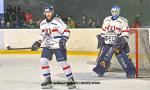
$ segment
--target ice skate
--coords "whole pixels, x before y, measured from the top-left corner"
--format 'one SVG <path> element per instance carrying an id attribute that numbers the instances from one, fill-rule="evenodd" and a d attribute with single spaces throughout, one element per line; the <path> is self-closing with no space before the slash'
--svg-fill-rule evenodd
<path id="1" fill-rule="evenodd" d="M 44 82 L 42 82 L 41 87 L 42 85 L 42 89 L 49 89 L 53 88 L 51 78 L 49 77 L 50 78 L 46 78 Z"/>
<path id="2" fill-rule="evenodd" d="M 72 89 L 76 88 L 75 82 L 73 77 L 69 78 L 67 83 L 68 89 Z"/>

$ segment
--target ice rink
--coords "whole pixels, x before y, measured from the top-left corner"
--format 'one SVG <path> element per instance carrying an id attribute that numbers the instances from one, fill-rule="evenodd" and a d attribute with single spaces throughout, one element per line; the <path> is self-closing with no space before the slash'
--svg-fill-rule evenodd
<path id="1" fill-rule="evenodd" d="M 81 83 L 76 85 L 77 87 L 78 88 L 74 90 L 150 90 L 150 79 L 148 78 L 147 78 L 127 79 L 124 72 L 107 72 L 104 77 L 97 77 L 97 75 L 96 74 L 92 72 L 92 68 L 95 66 L 87 64 L 87 61 L 91 60 L 95 60 L 96 57 L 84 56 L 68 56 L 68 61 L 70 64 L 72 68 L 73 74 L 76 81 L 77 82 L 81 82 Z M 9 55 L 0 55 L 0 90 L 41 90 L 41 89 L 40 85 L 43 80 L 42 74 L 41 72 L 39 60 L 40 60 L 40 55 L 15 55 L 11 54 Z M 67 80 L 60 65 L 56 62 L 55 57 L 54 56 L 53 61 L 50 62 L 50 67 L 52 76 L 52 80 L 56 82 L 62 82 Z M 54 84 L 52 90 L 66 90 L 67 88 L 68 87 L 64 84 Z M 91 82 L 101 82 L 98 84 L 94 84 Z M 86 82 L 91 83 L 89 84 L 85 84 Z"/>

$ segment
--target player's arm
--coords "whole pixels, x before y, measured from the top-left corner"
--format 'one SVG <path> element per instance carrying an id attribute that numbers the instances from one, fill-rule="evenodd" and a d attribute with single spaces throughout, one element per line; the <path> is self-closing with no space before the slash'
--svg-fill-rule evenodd
<path id="1" fill-rule="evenodd" d="M 60 48 L 64 48 L 68 39 L 69 39 L 70 35 L 70 30 L 68 29 L 66 24 L 61 20 L 60 20 L 58 24 L 58 30 L 61 34 L 62 32 L 62 37 L 59 41 Z"/>
<path id="2" fill-rule="evenodd" d="M 68 39 L 69 39 L 70 34 L 70 30 L 67 28 L 65 29 L 64 29 L 63 33 L 62 37 L 63 36 L 60 40 L 59 42 L 60 48 L 64 48 Z"/>
<path id="3" fill-rule="evenodd" d="M 128 25 L 128 21 L 125 19 L 124 19 L 122 31 L 121 36 L 125 38 L 126 40 L 127 42 L 130 34 L 130 30 Z"/>
<path id="4" fill-rule="evenodd" d="M 105 18 L 103 22 L 102 28 L 100 34 L 96 36 L 98 40 L 98 46 L 97 47 L 98 49 L 103 47 L 105 43 L 104 44 L 104 39 L 105 35 L 106 27 L 108 24 L 107 23 L 107 19 Z"/>
<path id="5" fill-rule="evenodd" d="M 105 34 L 108 27 L 108 22 L 109 20 L 107 16 L 104 20 L 102 26 L 101 35 L 103 38 Z"/>
<path id="6" fill-rule="evenodd" d="M 119 48 L 123 48 L 126 42 L 127 44 L 129 37 L 129 31 L 130 33 L 129 29 L 128 22 L 125 18 L 123 21 L 125 21 L 123 23 L 123 27 L 121 31 L 121 35 L 118 37 L 117 38 L 114 44 L 114 47 Z"/>
<path id="7" fill-rule="evenodd" d="M 31 48 L 31 51 L 37 51 L 39 47 L 40 47 L 42 42 L 44 41 L 45 37 L 45 32 L 46 31 L 42 30 L 41 23 L 40 26 L 40 31 L 41 29 L 40 35 L 35 43 L 34 42 Z"/>

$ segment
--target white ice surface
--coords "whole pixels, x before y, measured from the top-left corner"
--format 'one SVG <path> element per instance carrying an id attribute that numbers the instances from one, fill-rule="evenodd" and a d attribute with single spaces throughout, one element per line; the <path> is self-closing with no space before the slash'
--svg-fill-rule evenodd
<path id="1" fill-rule="evenodd" d="M 41 69 L 39 61 L 40 57 L 40 55 L 0 55 L 0 90 L 41 90 L 40 83 L 44 80 L 42 76 Z M 77 82 L 100 82 L 100 84 L 90 84 L 92 85 L 86 84 L 77 84 L 77 89 L 74 90 L 150 90 L 150 78 L 126 79 L 125 74 L 123 71 L 122 73 L 116 72 L 107 72 L 104 77 L 97 77 L 97 75 L 96 74 L 92 72 L 92 68 L 95 66 L 87 64 L 87 61 L 90 60 L 95 60 L 96 57 L 78 56 L 68 56 L 68 61 L 72 68 L 73 74 L 76 81 Z M 53 61 L 49 62 L 53 81 L 66 81 L 67 79 L 64 74 L 62 69 L 60 65 L 56 62 L 55 57 L 54 57 Z M 52 90 L 66 90 L 67 88 L 67 86 L 65 85 L 55 84 Z"/>

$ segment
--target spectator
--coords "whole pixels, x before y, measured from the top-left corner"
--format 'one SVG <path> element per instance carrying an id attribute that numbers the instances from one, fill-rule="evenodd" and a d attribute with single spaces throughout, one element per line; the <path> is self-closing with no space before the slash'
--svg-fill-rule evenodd
<path id="1" fill-rule="evenodd" d="M 32 18 L 32 14 L 30 10 L 26 10 L 28 11 L 25 13 L 25 20 L 27 24 L 28 22 L 29 24 L 30 20 L 34 19 Z"/>
<path id="2" fill-rule="evenodd" d="M 76 24 L 74 20 L 73 22 L 73 18 L 72 20 L 71 16 L 69 16 L 67 22 L 68 29 L 69 28 L 76 28 Z"/>
<path id="3" fill-rule="evenodd" d="M 36 28 L 37 28 L 37 26 L 35 22 L 34 23 L 32 19 L 30 19 L 29 23 L 24 22 L 26 23 L 24 23 L 24 28 L 29 28 L 27 29 L 33 28 L 31 29 Z"/>
<path id="4" fill-rule="evenodd" d="M 68 19 L 65 13 L 67 12 L 65 11 L 63 11 L 61 15 L 61 19 L 63 20 L 66 25 L 68 20 Z"/>
<path id="5" fill-rule="evenodd" d="M 20 12 L 20 7 L 19 6 L 15 6 L 14 9 L 15 14 L 19 14 Z"/>
<path id="6" fill-rule="evenodd" d="M 9 22 L 6 23 L 6 28 L 11 28 L 11 23 Z"/>
<path id="7" fill-rule="evenodd" d="M 139 19 L 139 15 L 137 15 L 136 14 L 135 19 L 131 27 L 134 28 L 140 28 L 141 27 L 141 23 Z"/>
<path id="8" fill-rule="evenodd" d="M 87 28 L 88 27 L 87 22 L 87 16 L 83 15 L 82 17 L 82 21 L 79 23 L 79 27 L 82 28 Z"/>
<path id="9" fill-rule="evenodd" d="M 16 26 L 18 23 L 17 15 L 14 13 L 16 12 L 12 12 L 10 15 L 10 19 L 12 27 L 15 28 L 16 28 Z"/>
<path id="10" fill-rule="evenodd" d="M 19 22 L 17 21 L 16 20 L 13 24 L 13 28 L 21 28 L 21 26 Z"/>
<path id="11" fill-rule="evenodd" d="M 18 22 L 20 27 L 24 27 L 23 26 L 25 19 L 24 14 L 21 8 L 20 11 L 18 15 L 17 14 Z"/>
<path id="12" fill-rule="evenodd" d="M 6 20 L 2 19 L 0 21 L 0 29 L 5 28 L 5 21 Z"/>
<path id="13" fill-rule="evenodd" d="M 10 15 L 13 11 L 13 9 L 11 5 L 7 5 L 6 8 L 6 12 L 10 13 Z"/>
<path id="14" fill-rule="evenodd" d="M 139 30 L 137 29 L 141 27 L 141 23 L 139 19 L 139 15 L 137 15 L 136 14 L 135 19 L 131 27 L 133 29 L 130 30 L 130 34 L 136 33 L 135 32 L 135 31 Z"/>
<path id="15" fill-rule="evenodd" d="M 92 28 L 92 24 L 93 20 L 92 18 L 89 18 L 87 24 L 88 24 L 88 28 Z"/>
<path id="16" fill-rule="evenodd" d="M 5 25 L 6 23 L 12 21 L 10 19 L 10 15 L 11 13 L 7 10 L 5 9 L 4 15 L 5 21 Z"/>
<path id="17" fill-rule="evenodd" d="M 97 28 L 96 22 L 97 21 L 93 20 L 91 26 L 91 28 Z"/>

